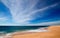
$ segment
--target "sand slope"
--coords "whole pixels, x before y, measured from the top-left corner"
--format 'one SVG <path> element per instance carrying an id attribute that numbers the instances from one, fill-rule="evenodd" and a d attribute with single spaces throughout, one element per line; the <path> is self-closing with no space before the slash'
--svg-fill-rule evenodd
<path id="1" fill-rule="evenodd" d="M 21 33 L 14 34 L 13 33 L 12 38 L 60 38 L 60 26 L 51 26 L 48 28 L 48 32 L 43 32 L 31 33 L 25 33 L 21 34 Z"/>

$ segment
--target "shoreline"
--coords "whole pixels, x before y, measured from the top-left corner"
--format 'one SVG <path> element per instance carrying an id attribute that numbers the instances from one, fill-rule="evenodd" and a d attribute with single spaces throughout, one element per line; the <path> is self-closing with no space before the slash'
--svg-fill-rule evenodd
<path id="1" fill-rule="evenodd" d="M 24 31 L 20 31 L 9 33 L 2 37 L 7 38 L 20 38 L 18 37 L 25 38 L 53 38 L 51 37 L 56 38 L 60 38 L 60 26 L 49 26 L 47 29 L 48 31 L 40 32 L 36 31 L 38 32 L 32 32 L 31 29 L 29 33 L 29 30 Z M 39 27 L 39 29 L 40 29 L 40 28 Z M 36 28 L 36 30 L 37 30 L 37 29 Z M 34 31 L 35 31 L 35 30 L 34 29 Z M 58 36 L 57 37 L 57 35 L 58 35 Z M 45 30 L 46 30 L 46 29 L 45 29 Z"/>

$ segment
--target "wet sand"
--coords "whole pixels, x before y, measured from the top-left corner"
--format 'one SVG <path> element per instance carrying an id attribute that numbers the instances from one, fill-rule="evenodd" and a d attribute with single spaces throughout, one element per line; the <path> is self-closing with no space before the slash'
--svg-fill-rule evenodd
<path id="1" fill-rule="evenodd" d="M 48 31 L 46 32 L 39 32 L 33 33 L 35 32 L 31 33 L 30 32 L 28 33 L 29 32 L 22 33 L 18 32 L 14 34 L 13 34 L 11 38 L 60 38 L 60 26 L 50 26 L 49 28 L 48 26 Z"/>

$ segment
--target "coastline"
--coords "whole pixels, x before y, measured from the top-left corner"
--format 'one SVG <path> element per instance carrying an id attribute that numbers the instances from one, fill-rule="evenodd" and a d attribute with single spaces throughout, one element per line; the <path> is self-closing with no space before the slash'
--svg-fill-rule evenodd
<path id="1" fill-rule="evenodd" d="M 11 33 L 9 33 L 2 37 L 5 38 L 60 38 L 60 25 L 56 25 L 58 26 L 50 26 L 46 29 L 49 31 L 39 32 L 31 32 L 31 29 L 29 33 L 29 30 L 27 31 L 19 31 Z"/>

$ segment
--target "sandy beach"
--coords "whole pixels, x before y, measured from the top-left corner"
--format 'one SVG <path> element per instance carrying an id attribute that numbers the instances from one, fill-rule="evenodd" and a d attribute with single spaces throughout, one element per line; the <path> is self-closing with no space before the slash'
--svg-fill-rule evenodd
<path id="1" fill-rule="evenodd" d="M 52 26 L 48 27 L 48 31 L 46 32 L 32 32 L 30 33 L 31 32 L 26 32 L 24 33 L 18 32 L 14 34 L 12 34 L 11 38 L 60 38 L 60 26 L 59 25 L 57 26 Z"/>

